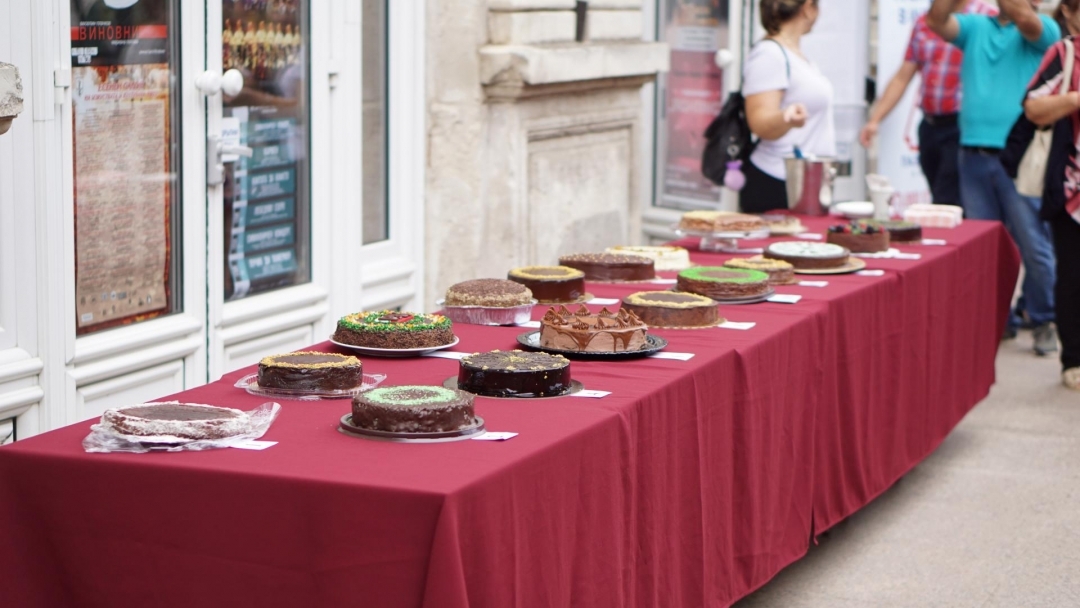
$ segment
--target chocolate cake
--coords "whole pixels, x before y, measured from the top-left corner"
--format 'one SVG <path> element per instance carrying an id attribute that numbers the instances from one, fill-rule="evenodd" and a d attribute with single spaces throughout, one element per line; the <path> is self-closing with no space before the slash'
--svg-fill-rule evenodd
<path id="1" fill-rule="evenodd" d="M 770 244 L 764 251 L 763 257 L 785 261 L 793 265 L 796 270 L 803 269 L 824 269 L 842 267 L 849 261 L 850 251 L 840 245 L 807 241 L 785 241 Z"/>
<path id="2" fill-rule="evenodd" d="M 622 308 L 633 313 L 650 327 L 680 327 L 684 328 L 712 326 L 723 321 L 719 316 L 717 303 L 710 298 L 692 293 L 665 291 L 644 291 L 631 294 L 622 300 Z"/>
<path id="3" fill-rule="evenodd" d="M 130 407 L 105 410 L 101 422 L 104 430 L 123 435 L 146 437 L 171 437 L 190 440 L 207 440 L 220 439 L 240 435 L 250 430 L 250 420 L 247 414 L 239 410 L 200 404 L 173 402 L 145 403 Z"/>
<path id="4" fill-rule="evenodd" d="M 680 272 L 677 278 L 676 291 L 693 293 L 711 298 L 718 301 L 749 298 L 766 294 L 770 291 L 769 277 L 765 272 L 723 267 L 697 267 Z"/>
<path id="5" fill-rule="evenodd" d="M 404 385 L 378 388 L 354 396 L 352 404 L 352 422 L 354 426 L 379 431 L 405 433 L 425 433 L 454 431 L 474 426 L 477 422 L 474 414 L 473 395 L 460 391 L 439 386 L 417 385 Z"/>
<path id="6" fill-rule="evenodd" d="M 883 227 L 888 231 L 891 243 L 901 243 L 920 242 L 922 239 L 922 227 L 918 224 L 911 222 L 892 220 L 862 220 L 858 223 L 863 223 Z"/>
<path id="7" fill-rule="evenodd" d="M 684 247 L 670 246 L 616 246 L 605 249 L 607 253 L 636 255 L 646 257 L 653 260 L 655 271 L 676 271 L 684 269 L 692 265 L 687 251 Z"/>
<path id="8" fill-rule="evenodd" d="M 260 388 L 269 388 L 318 391 L 351 390 L 358 388 L 363 384 L 362 363 L 356 357 L 332 353 L 302 351 L 291 353 L 268 356 L 261 360 L 258 367 L 258 384 Z"/>
<path id="9" fill-rule="evenodd" d="M 388 349 L 405 349 L 428 348 L 447 345 L 454 341 L 455 337 L 452 330 L 452 322 L 447 318 L 438 314 L 425 314 L 384 310 L 375 312 L 361 312 L 348 315 L 339 320 L 333 339 L 340 343 L 369 348 Z"/>
<path id="10" fill-rule="evenodd" d="M 531 352 L 518 350 L 506 351 L 495 350 L 483 353 L 475 353 L 460 360 L 458 379 L 458 387 L 463 390 L 480 395 L 500 397 L 542 397 L 562 395 L 571 389 L 570 363 L 565 357 L 541 352 Z"/>
<path id="11" fill-rule="evenodd" d="M 858 222 L 853 222 L 848 224 L 843 224 L 830 226 L 826 234 L 826 242 L 844 247 L 853 253 L 874 253 L 888 251 L 890 243 L 889 232 L 880 225 Z"/>
<path id="12" fill-rule="evenodd" d="M 733 258 L 724 262 L 724 267 L 743 269 L 756 270 L 764 272 L 769 275 L 769 284 L 774 285 L 786 285 L 798 282 L 794 275 L 794 268 L 790 263 L 779 260 L 767 259 L 760 256 L 755 256 L 750 258 Z"/>
<path id="13" fill-rule="evenodd" d="M 642 256 L 606 253 L 579 253 L 566 255 L 559 258 L 560 265 L 577 269 L 583 272 L 587 280 L 604 281 L 633 281 L 650 280 L 656 277 L 653 259 Z"/>
<path id="14" fill-rule="evenodd" d="M 599 313 L 593 314 L 583 304 L 573 312 L 562 306 L 548 310 L 541 321 L 539 342 L 542 347 L 560 350 L 586 352 L 622 352 L 639 350 L 647 344 L 646 339 L 647 326 L 631 311 L 621 308 L 615 314 L 604 307 Z"/>
<path id="15" fill-rule="evenodd" d="M 448 288 L 445 298 L 444 305 L 449 306 L 472 306 L 505 308 L 531 304 L 533 299 L 533 295 L 529 288 L 522 284 L 514 281 L 503 279 L 475 279 L 455 284 Z"/>
<path id="16" fill-rule="evenodd" d="M 563 266 L 531 266 L 512 269 L 508 274 L 508 279 L 524 285 L 530 289 L 536 299 L 541 303 L 568 303 L 577 301 L 585 295 L 584 284 L 584 273 L 579 270 Z"/>

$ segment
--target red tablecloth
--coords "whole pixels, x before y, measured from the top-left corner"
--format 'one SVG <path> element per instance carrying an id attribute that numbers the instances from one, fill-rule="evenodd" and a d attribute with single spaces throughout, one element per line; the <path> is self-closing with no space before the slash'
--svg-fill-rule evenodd
<path id="1" fill-rule="evenodd" d="M 829 275 L 827 288 L 791 286 L 779 291 L 804 295 L 800 303 L 722 307 L 725 318 L 758 323 L 752 330 L 655 330 L 671 342 L 667 351 L 696 353 L 691 360 L 574 361 L 572 374 L 589 388 L 613 392 L 603 399 L 569 397 L 530 401 L 477 398 L 477 409 L 490 430 L 519 432 L 512 441 L 406 445 L 351 438 L 334 430 L 348 401 L 283 402 L 283 411 L 264 439 L 280 443 L 262 452 L 233 449 L 189 453 L 85 454 L 80 445 L 90 423 L 80 423 L 0 448 L 0 572 L 4 573 L 5 606 L 422 606 L 428 608 L 535 606 L 728 606 L 804 554 L 812 537 L 862 507 L 928 454 L 992 385 L 994 355 L 1018 269 L 1016 250 L 999 224 L 969 221 L 956 230 L 927 230 L 928 236 L 947 239 L 947 246 L 900 246 L 923 255 L 921 260 L 870 260 L 869 267 L 887 269 L 884 276 Z M 457 372 L 452 359 L 365 359 L 366 372 L 388 374 L 387 384 L 440 383 Z M 264 401 L 231 386 L 247 369 L 175 397 L 247 409 Z M 462 352 L 513 348 L 522 329 L 458 325 Z M 617 297 L 655 286 L 589 284 L 597 297 Z M 697 263 L 717 263 L 727 255 L 693 253 Z M 820 232 L 825 220 L 805 221 Z"/>

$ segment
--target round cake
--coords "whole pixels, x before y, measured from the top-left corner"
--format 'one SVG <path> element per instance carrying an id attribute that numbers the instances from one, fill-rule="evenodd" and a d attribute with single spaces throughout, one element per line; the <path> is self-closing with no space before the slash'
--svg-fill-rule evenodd
<path id="1" fill-rule="evenodd" d="M 686 328 L 711 326 L 723 322 L 718 313 L 717 303 L 710 298 L 692 293 L 665 291 L 644 291 L 631 294 L 622 300 L 622 308 L 632 312 L 650 327 Z"/>
<path id="2" fill-rule="evenodd" d="M 888 251 L 890 243 L 889 233 L 883 226 L 866 223 L 853 222 L 848 224 L 843 224 L 830 226 L 826 234 L 827 243 L 838 245 L 847 249 L 853 253 L 874 253 Z"/>
<path id="3" fill-rule="evenodd" d="M 426 433 L 455 431 L 473 426 L 477 423 L 473 408 L 474 396 L 467 393 L 439 386 L 417 385 L 404 385 L 378 388 L 354 396 L 352 404 L 352 422 L 354 426 L 377 431 L 404 433 Z"/>
<path id="4" fill-rule="evenodd" d="M 484 396 L 525 398 L 557 396 L 567 393 L 571 387 L 570 363 L 564 356 L 545 353 L 516 350 L 506 351 L 495 350 L 490 352 L 476 353 L 462 358 L 459 364 L 458 387 L 462 390 Z"/>
<path id="5" fill-rule="evenodd" d="M 733 258 L 724 262 L 724 267 L 741 269 L 758 270 L 764 272 L 769 275 L 769 283 L 773 285 L 782 285 L 795 284 L 797 280 L 794 275 L 794 268 L 790 263 L 779 260 L 768 259 L 758 256 L 748 258 Z"/>
<path id="6" fill-rule="evenodd" d="M 363 383 L 362 362 L 355 357 L 333 353 L 301 351 L 291 353 L 274 355 L 263 358 L 258 365 L 258 384 L 260 388 L 321 391 L 352 390 L 360 387 Z"/>
<path id="7" fill-rule="evenodd" d="M 522 284 L 514 281 L 503 279 L 476 279 L 458 283 L 449 287 L 446 293 L 444 304 L 448 306 L 473 306 L 506 308 L 531 304 L 533 299 L 533 295 L 529 288 Z"/>
<path id="8" fill-rule="evenodd" d="M 508 279 L 521 284 L 529 288 L 535 298 L 542 303 L 565 303 L 574 302 L 585 296 L 584 282 L 585 274 L 579 270 L 564 266 L 531 266 L 512 269 L 508 274 Z"/>
<path id="9" fill-rule="evenodd" d="M 892 220 L 861 220 L 859 223 L 879 226 L 884 228 L 889 232 L 890 241 L 896 243 L 901 242 L 906 243 L 922 241 L 922 227 L 918 224 L 911 222 Z"/>
<path id="10" fill-rule="evenodd" d="M 587 280 L 604 281 L 631 281 L 650 280 L 656 277 L 653 259 L 636 255 L 604 253 L 580 253 L 566 255 L 559 258 L 560 265 L 583 271 Z"/>
<path id="11" fill-rule="evenodd" d="M 172 437 L 191 440 L 212 440 L 236 436 L 248 432 L 251 427 L 249 415 L 239 410 L 200 404 L 173 402 L 162 402 L 105 410 L 101 422 L 104 430 L 123 435 L 146 437 Z"/>
<path id="12" fill-rule="evenodd" d="M 617 246 L 606 248 L 606 253 L 635 255 L 646 257 L 653 260 L 655 271 L 678 271 L 689 267 L 691 263 L 687 250 L 683 247 L 669 246 Z"/>
<path id="13" fill-rule="evenodd" d="M 750 270 L 721 267 L 696 267 L 680 272 L 677 277 L 676 291 L 695 293 L 718 301 L 749 298 L 766 294 L 770 291 L 769 277 L 765 272 Z"/>
<path id="14" fill-rule="evenodd" d="M 557 350 L 583 352 L 624 352 L 641 350 L 647 343 L 647 326 L 632 312 L 626 309 L 620 309 L 615 314 L 604 307 L 596 314 L 592 313 L 582 304 L 576 311 L 571 312 L 564 306 L 549 309 L 542 318 L 539 339 L 540 346 Z"/>
<path id="15" fill-rule="evenodd" d="M 850 253 L 845 247 L 834 244 L 809 241 L 784 241 L 770 244 L 764 251 L 763 257 L 785 261 L 793 265 L 796 270 L 803 269 L 826 269 L 844 266 L 849 261 Z"/>
<path id="16" fill-rule="evenodd" d="M 412 349 L 437 347 L 449 344 L 455 340 L 450 319 L 438 314 L 425 314 L 384 310 L 373 312 L 360 312 L 348 315 L 339 320 L 333 340 L 340 343 L 368 348 L 389 349 Z"/>
<path id="17" fill-rule="evenodd" d="M 751 215 L 725 211 L 713 211 L 699 210 L 684 213 L 681 217 L 678 227 L 684 231 L 706 233 L 741 232 L 754 232 L 768 229 L 767 223 L 759 217 Z"/>

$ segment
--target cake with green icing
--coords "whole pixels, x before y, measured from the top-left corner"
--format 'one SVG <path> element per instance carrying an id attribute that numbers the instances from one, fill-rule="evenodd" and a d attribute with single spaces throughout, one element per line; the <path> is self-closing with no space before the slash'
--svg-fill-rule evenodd
<path id="1" fill-rule="evenodd" d="M 426 433 L 455 431 L 475 426 L 477 422 L 474 411 L 474 396 L 468 393 L 440 386 L 422 385 L 404 385 L 377 388 L 354 396 L 352 403 L 352 422 L 354 426 L 377 431 L 404 433 Z"/>
<path id="2" fill-rule="evenodd" d="M 334 342 L 368 348 L 389 349 L 407 349 L 439 347 L 449 344 L 455 340 L 451 320 L 439 314 L 426 314 L 383 310 L 371 312 L 360 312 L 348 315 L 340 319 L 333 337 Z"/>
<path id="3" fill-rule="evenodd" d="M 701 295 L 718 301 L 748 298 L 763 295 L 769 291 L 769 274 L 756 270 L 721 267 L 695 267 L 680 272 L 677 277 L 676 290 Z"/>

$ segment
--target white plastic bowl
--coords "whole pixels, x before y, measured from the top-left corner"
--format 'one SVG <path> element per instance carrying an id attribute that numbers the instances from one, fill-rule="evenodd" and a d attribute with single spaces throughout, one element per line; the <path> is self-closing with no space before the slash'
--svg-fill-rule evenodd
<path id="1" fill-rule="evenodd" d="M 832 210 L 836 213 L 851 219 L 856 219 L 869 218 L 873 217 L 875 209 L 873 203 L 868 201 L 855 201 L 851 202 L 844 202 L 832 204 Z"/>

